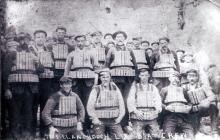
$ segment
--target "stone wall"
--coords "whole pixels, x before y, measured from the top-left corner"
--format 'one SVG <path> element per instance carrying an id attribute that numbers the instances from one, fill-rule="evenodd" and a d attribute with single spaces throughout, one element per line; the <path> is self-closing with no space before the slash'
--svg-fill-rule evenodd
<path id="1" fill-rule="evenodd" d="M 104 33 L 110 32 L 111 33 L 118 30 L 123 30 L 127 32 L 129 36 L 128 40 L 135 36 L 141 36 L 151 42 L 156 40 L 162 36 L 166 36 L 170 37 L 173 48 L 184 48 L 191 51 L 198 52 L 199 59 L 204 55 L 209 56 L 210 61 L 218 62 L 220 51 L 220 42 L 219 38 L 220 34 L 220 9 L 206 0 L 200 0 L 201 2 L 199 6 L 195 7 L 192 4 L 187 6 L 185 16 L 186 24 L 183 31 L 177 28 L 177 13 L 178 9 L 176 5 L 177 0 L 101 0 L 44 0 L 39 1 L 30 0 L 23 2 L 8 1 L 7 18 L 8 26 L 15 25 L 18 32 L 21 31 L 26 31 L 32 34 L 35 29 L 45 29 L 50 35 L 55 30 L 56 26 L 63 25 L 67 27 L 69 34 L 75 34 L 92 32 L 97 30 L 101 30 Z M 207 61 L 205 58 L 203 62 Z"/>

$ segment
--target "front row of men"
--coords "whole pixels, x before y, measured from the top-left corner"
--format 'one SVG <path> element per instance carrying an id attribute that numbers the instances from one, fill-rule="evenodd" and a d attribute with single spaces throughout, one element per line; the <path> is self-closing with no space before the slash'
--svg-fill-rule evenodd
<path id="1" fill-rule="evenodd" d="M 158 139 L 163 137 L 170 138 L 177 133 L 184 134 L 185 138 L 193 138 L 195 134 L 199 131 L 200 122 L 203 112 L 210 108 L 215 97 L 211 90 L 209 88 L 199 85 L 199 75 L 197 71 L 192 69 L 187 72 L 187 77 L 190 82 L 182 88 L 180 85 L 180 78 L 177 72 L 172 73 L 169 78 L 170 84 L 162 89 L 160 93 L 156 86 L 148 82 L 150 74 L 147 70 L 141 69 L 138 74 L 137 80 L 133 83 L 127 98 L 129 115 L 131 126 L 133 130 L 130 134 L 130 139 Z M 111 75 L 109 69 L 105 68 L 98 72 L 99 84 L 94 86 L 90 94 L 87 105 L 87 111 L 92 123 L 91 137 L 84 135 L 82 125 L 85 115 L 85 109 L 78 95 L 72 91 L 72 79 L 67 76 L 63 76 L 60 80 L 60 90 L 51 96 L 48 100 L 42 114 L 43 119 L 45 123 L 49 128 L 49 137 L 52 138 L 56 137 L 60 139 L 70 138 L 89 139 L 104 139 L 105 135 L 105 132 L 108 132 L 109 137 L 113 139 L 123 139 L 124 137 L 122 128 L 120 123 L 125 114 L 125 107 L 122 95 L 119 89 L 111 79 Z M 158 121 L 161 112 L 163 115 L 162 124 L 163 134 L 160 129 Z"/>

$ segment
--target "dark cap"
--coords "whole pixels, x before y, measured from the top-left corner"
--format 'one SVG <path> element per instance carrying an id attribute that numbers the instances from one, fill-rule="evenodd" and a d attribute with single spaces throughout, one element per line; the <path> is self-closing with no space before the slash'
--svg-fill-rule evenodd
<path id="1" fill-rule="evenodd" d="M 188 72 L 186 72 L 187 74 L 191 73 L 195 73 L 195 74 L 199 75 L 199 73 L 197 69 L 193 68 L 190 69 L 186 71 Z"/>
<path id="2" fill-rule="evenodd" d="M 78 38 L 82 37 L 86 39 L 86 36 L 84 35 L 77 35 L 77 37 L 76 35 L 74 39 L 76 42 Z"/>
<path id="3" fill-rule="evenodd" d="M 91 37 L 98 36 L 102 36 L 102 32 L 101 31 L 97 31 L 93 33 L 92 32 Z"/>
<path id="4" fill-rule="evenodd" d="M 111 75 L 110 70 L 109 68 L 103 68 L 98 70 L 97 69 L 97 73 L 100 75 L 102 75 L 102 74 L 107 72 L 108 73 Z"/>
<path id="5" fill-rule="evenodd" d="M 162 40 L 164 40 L 168 42 L 169 44 L 170 40 L 170 39 L 166 37 L 161 37 L 163 38 L 159 38 L 159 42 Z"/>
<path id="6" fill-rule="evenodd" d="M 72 78 L 69 76 L 63 76 L 60 78 L 60 82 L 61 84 L 67 82 L 72 82 Z"/>
<path id="7" fill-rule="evenodd" d="M 47 34 L 46 31 L 42 30 L 37 30 L 34 32 L 34 36 L 38 33 L 44 33 L 47 38 Z"/>
<path id="8" fill-rule="evenodd" d="M 67 31 L 65 27 L 63 26 L 58 26 L 56 29 L 56 33 L 58 29 L 59 30 L 60 28 L 60 30 L 64 30 L 66 32 Z"/>
<path id="9" fill-rule="evenodd" d="M 113 36 L 114 41 L 116 37 L 118 34 L 123 34 L 124 38 L 127 39 L 127 34 L 123 31 L 118 31 L 114 33 Z"/>
<path id="10" fill-rule="evenodd" d="M 141 41 L 142 39 L 142 37 L 133 37 L 132 40 L 134 40 Z"/>
<path id="11" fill-rule="evenodd" d="M 181 49 L 177 49 L 176 52 L 180 52 L 185 53 L 185 50 Z"/>
<path id="12" fill-rule="evenodd" d="M 106 33 L 104 36 L 104 40 L 106 37 L 107 36 L 112 36 L 110 37 L 114 36 L 110 33 Z"/>
<path id="13" fill-rule="evenodd" d="M 155 44 L 159 45 L 159 42 L 155 41 L 156 42 L 152 42 L 151 45 L 152 46 Z"/>
<path id="14" fill-rule="evenodd" d="M 145 40 L 141 42 L 141 44 L 146 43 L 149 45 L 150 45 L 149 41 Z"/>

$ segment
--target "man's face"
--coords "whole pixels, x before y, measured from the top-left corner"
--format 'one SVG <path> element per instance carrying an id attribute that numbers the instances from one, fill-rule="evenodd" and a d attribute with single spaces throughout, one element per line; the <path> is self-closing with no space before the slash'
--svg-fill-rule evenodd
<path id="1" fill-rule="evenodd" d="M 148 83 L 149 75 L 148 71 L 144 71 L 146 72 L 140 72 L 139 76 L 141 84 L 142 83 Z"/>
<path id="2" fill-rule="evenodd" d="M 147 43 L 142 43 L 141 45 L 141 49 L 145 49 L 149 47 L 149 44 Z"/>
<path id="3" fill-rule="evenodd" d="M 168 46 L 168 42 L 165 40 L 160 40 L 159 44 L 160 42 L 160 48 L 164 49 L 162 50 L 167 50 L 168 49 L 167 44 Z"/>
<path id="4" fill-rule="evenodd" d="M 66 34 L 65 30 L 61 29 L 58 29 L 56 33 L 57 33 L 57 38 L 60 39 L 64 39 L 64 38 Z"/>
<path id="5" fill-rule="evenodd" d="M 117 44 L 119 45 L 123 45 L 125 40 L 125 38 L 123 34 L 122 33 L 118 33 L 120 34 L 117 34 L 115 39 Z"/>
<path id="6" fill-rule="evenodd" d="M 133 50 L 134 46 L 134 44 L 132 43 L 127 43 L 126 46 L 128 49 L 129 50 Z"/>
<path id="7" fill-rule="evenodd" d="M 193 61 L 193 57 L 190 55 L 186 55 L 184 58 L 184 62 L 192 62 Z"/>
<path id="8" fill-rule="evenodd" d="M 105 35 L 105 41 L 108 42 L 113 41 L 113 39 L 111 35 L 107 35 L 106 37 Z"/>
<path id="9" fill-rule="evenodd" d="M 94 43 L 97 44 L 95 43 L 100 43 L 101 41 L 102 36 L 100 35 L 96 35 L 92 37 Z"/>
<path id="10" fill-rule="evenodd" d="M 187 74 L 187 80 L 188 80 L 190 84 L 194 84 L 198 82 L 199 80 L 198 74 L 194 73 L 195 72 L 191 72 Z"/>
<path id="11" fill-rule="evenodd" d="M 151 49 L 147 49 L 146 51 L 148 55 L 148 56 L 152 56 L 153 55 L 153 51 Z"/>
<path id="12" fill-rule="evenodd" d="M 44 45 L 44 44 L 46 41 L 46 37 L 44 33 L 39 33 L 35 34 L 35 40 L 36 44 L 40 46 Z"/>
<path id="13" fill-rule="evenodd" d="M 181 51 L 177 51 L 179 52 L 176 52 L 178 60 L 180 60 L 182 57 L 184 53 Z"/>
<path id="14" fill-rule="evenodd" d="M 68 94 L 72 88 L 72 82 L 68 81 L 69 82 L 65 82 L 60 85 L 63 91 L 67 92 Z"/>
<path id="15" fill-rule="evenodd" d="M 109 85 L 111 78 L 110 74 L 108 73 L 110 72 L 103 72 L 100 77 L 101 83 L 101 84 L 105 86 Z"/>
<path id="16" fill-rule="evenodd" d="M 16 52 L 17 48 L 17 45 L 13 45 L 13 46 L 8 47 L 8 51 L 11 52 Z"/>
<path id="17" fill-rule="evenodd" d="M 109 45 L 108 43 L 108 48 L 114 48 L 116 46 L 114 44 L 110 43 Z"/>
<path id="18" fill-rule="evenodd" d="M 178 86 L 180 83 L 180 81 L 178 77 L 176 76 L 170 76 L 169 79 L 171 85 Z"/>
<path id="19" fill-rule="evenodd" d="M 140 44 L 140 41 L 138 40 L 133 40 L 133 41 L 135 48 L 139 48 Z"/>
<path id="20" fill-rule="evenodd" d="M 78 37 L 76 41 L 77 46 L 81 51 L 83 49 L 85 45 L 85 40 L 86 42 L 85 37 Z"/>
<path id="21" fill-rule="evenodd" d="M 153 43 L 152 48 L 155 50 L 159 49 L 159 45 L 158 44 L 154 44 Z"/>

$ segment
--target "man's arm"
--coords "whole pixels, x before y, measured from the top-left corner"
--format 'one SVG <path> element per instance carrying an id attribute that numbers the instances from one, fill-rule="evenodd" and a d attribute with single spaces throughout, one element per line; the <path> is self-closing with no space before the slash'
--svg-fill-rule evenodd
<path id="1" fill-rule="evenodd" d="M 77 116 L 78 122 L 84 122 L 85 118 L 85 109 L 81 101 L 81 100 L 78 95 L 76 95 L 76 99 L 77 111 Z"/>
<path id="2" fill-rule="evenodd" d="M 119 104 L 119 115 L 117 119 L 121 121 L 123 118 L 125 114 L 125 107 L 124 100 L 120 91 L 118 87 L 116 87 L 116 89 L 118 94 Z"/>
<path id="3" fill-rule="evenodd" d="M 128 95 L 127 101 L 128 105 L 127 103 L 128 112 L 130 113 L 136 111 L 135 96 L 136 90 L 135 83 L 133 83 L 131 87 Z"/>
<path id="4" fill-rule="evenodd" d="M 179 72 L 180 72 L 180 68 L 178 58 L 175 52 L 173 51 L 171 51 L 174 57 L 174 62 L 176 66 L 176 70 Z"/>
<path id="5" fill-rule="evenodd" d="M 54 99 L 52 95 L 47 101 L 47 102 L 42 112 L 42 118 L 46 126 L 50 126 L 54 124 L 52 124 L 53 120 L 52 122 L 51 114 L 55 107 L 57 103 L 55 100 L 55 97 Z"/>
<path id="6" fill-rule="evenodd" d="M 66 63 L 65 64 L 64 75 L 69 75 L 69 74 L 71 67 L 72 63 L 72 59 L 74 59 L 74 57 L 72 57 L 72 53 L 70 53 L 67 57 Z"/>
<path id="7" fill-rule="evenodd" d="M 106 59 L 106 66 L 109 67 L 110 67 L 110 65 L 112 61 L 113 59 L 114 61 L 114 55 L 113 51 L 114 53 L 114 48 L 110 48 L 107 54 Z"/>
<path id="8" fill-rule="evenodd" d="M 97 96 L 97 93 L 95 88 L 94 86 L 89 96 L 88 103 L 87 101 L 87 105 L 86 109 L 87 107 L 87 112 L 89 116 L 90 116 L 92 120 L 96 120 L 99 118 L 96 116 L 95 109 L 95 104 Z"/>
<path id="9" fill-rule="evenodd" d="M 156 101 L 155 99 L 156 107 L 157 111 L 158 109 L 158 112 L 161 112 L 162 110 L 162 101 L 161 97 L 159 93 L 159 90 L 155 87 L 157 86 L 152 87 L 154 88 L 154 93 Z"/>

